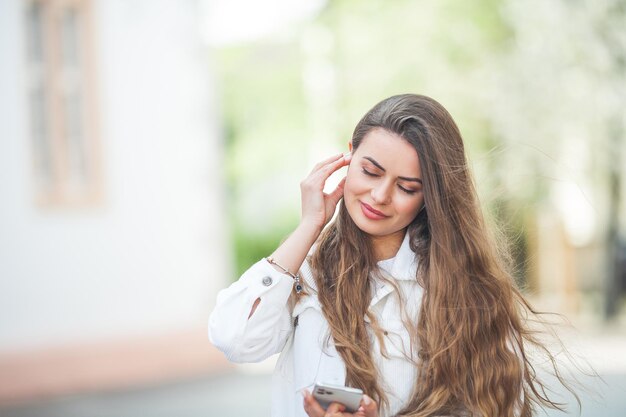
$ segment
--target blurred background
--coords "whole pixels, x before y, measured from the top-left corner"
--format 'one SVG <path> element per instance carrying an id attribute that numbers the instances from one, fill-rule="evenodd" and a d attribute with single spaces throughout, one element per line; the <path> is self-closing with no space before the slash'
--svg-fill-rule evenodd
<path id="1" fill-rule="evenodd" d="M 205 327 L 217 293 L 258 259 L 269 254 L 298 223 L 300 212 L 299 183 L 318 160 L 346 149 L 352 130 L 362 115 L 378 101 L 396 93 L 415 92 L 436 98 L 451 112 L 463 134 L 482 202 L 493 224 L 510 240 L 518 281 L 537 308 L 562 313 L 571 324 L 557 327 L 566 346 L 603 378 L 582 377 L 583 416 L 626 416 L 626 0 L 395 0 L 268 0 L 261 2 L 238 0 L 0 0 L 0 416 L 269 416 L 269 385 L 273 359 L 251 366 L 232 366 L 208 341 Z M 579 412 L 572 397 L 564 397 L 573 416 Z M 335 174 L 328 183 L 330 189 L 341 177 Z"/>

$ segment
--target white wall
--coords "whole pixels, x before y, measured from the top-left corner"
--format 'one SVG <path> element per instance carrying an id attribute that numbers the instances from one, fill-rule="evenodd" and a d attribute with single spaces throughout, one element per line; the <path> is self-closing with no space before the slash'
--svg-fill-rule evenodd
<path id="1" fill-rule="evenodd" d="M 196 1 L 112 0 L 94 1 L 96 74 L 104 180 L 104 204 L 90 209 L 39 209 L 34 205 L 30 147 L 26 118 L 23 9 L 23 0 L 1 0 L 0 9 L 0 351 L 36 348 L 131 335 L 161 333 L 205 325 L 216 291 L 230 278 L 230 255 L 223 206 L 220 149 L 209 56 L 199 37 Z"/>

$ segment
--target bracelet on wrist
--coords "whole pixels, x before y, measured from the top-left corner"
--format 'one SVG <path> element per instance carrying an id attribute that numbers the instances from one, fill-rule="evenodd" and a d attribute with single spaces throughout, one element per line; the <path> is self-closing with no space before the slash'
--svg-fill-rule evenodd
<path id="1" fill-rule="evenodd" d="M 303 288 L 301 283 L 301 279 L 299 274 L 294 274 L 290 272 L 290 271 L 279 264 L 271 257 L 267 257 L 266 260 L 271 264 L 277 266 L 280 270 L 281 268 L 282 272 L 292 277 L 294 281 L 294 286 L 297 294 L 300 294 L 302 292 Z"/>

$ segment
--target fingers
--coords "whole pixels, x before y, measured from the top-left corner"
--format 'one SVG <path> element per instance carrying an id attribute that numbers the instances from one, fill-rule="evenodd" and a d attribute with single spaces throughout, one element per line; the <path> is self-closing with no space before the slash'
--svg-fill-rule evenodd
<path id="1" fill-rule="evenodd" d="M 324 166 L 317 171 L 314 175 L 318 181 L 320 181 L 324 184 L 332 174 L 341 168 L 345 166 L 349 165 L 351 158 L 350 156 L 345 156 L 341 158 Z"/>
<path id="2" fill-rule="evenodd" d="M 349 164 L 351 160 L 351 153 L 335 155 L 317 164 L 313 171 L 303 180 L 300 183 L 302 206 L 302 218 L 312 222 L 317 226 L 323 227 L 331 218 L 337 204 L 343 195 L 343 189 L 345 181 L 340 181 L 334 191 L 328 194 L 324 192 L 324 188 L 329 177 L 340 168 Z"/>
<path id="3" fill-rule="evenodd" d="M 361 401 L 361 406 L 359 410 L 363 409 L 363 413 L 362 415 L 366 417 L 378 417 L 378 408 L 376 402 L 372 400 L 369 396 L 365 395 L 363 395 L 363 397 Z"/>
<path id="4" fill-rule="evenodd" d="M 304 409 L 309 417 L 344 417 L 348 416 L 359 417 L 378 417 L 378 410 L 377 403 L 367 395 L 363 395 L 359 408 L 354 414 L 344 413 L 345 409 L 345 405 L 335 402 L 331 403 L 325 411 L 313 396 L 306 389 L 301 392 L 304 398 Z"/>
<path id="5" fill-rule="evenodd" d="M 325 166 L 333 162 L 336 162 L 345 157 L 345 154 L 341 153 L 339 153 L 331 156 L 321 161 L 314 166 L 310 173 L 311 174 L 312 174 L 317 171 L 324 166 Z"/>
<path id="6" fill-rule="evenodd" d="M 315 165 L 310 174 L 311 175 L 318 173 L 328 174 L 324 176 L 327 178 L 333 172 L 342 167 L 349 164 L 351 157 L 351 153 L 344 154 L 338 154 L 326 159 Z"/>
<path id="7" fill-rule="evenodd" d="M 336 402 L 332 402 L 326 410 L 326 413 L 324 417 L 341 417 L 344 415 L 343 412 L 345 410 L 345 406 L 342 404 Z"/>
<path id="8" fill-rule="evenodd" d="M 343 195 L 344 185 L 345 185 L 346 177 L 343 177 L 338 184 L 334 191 L 328 195 L 328 196 L 330 200 L 333 204 L 335 207 Z"/>
<path id="9" fill-rule="evenodd" d="M 303 399 L 303 403 L 304 409 L 309 417 L 325 417 L 325 411 L 313 396 L 309 392 L 309 391 L 305 389 L 302 391 Z"/>
<path id="10" fill-rule="evenodd" d="M 335 155 L 332 159 L 328 159 L 316 165 L 316 166 L 307 177 L 300 183 L 303 188 L 314 190 L 322 190 L 327 180 L 334 172 L 350 163 L 351 159 L 351 154 L 345 154 Z"/>
<path id="11" fill-rule="evenodd" d="M 303 405 L 305 411 L 309 417 L 337 417 L 352 416 L 352 414 L 344 413 L 345 409 L 345 405 L 335 402 L 331 403 L 325 411 L 314 397 L 310 394 L 308 390 L 305 389 L 301 392 L 303 396 Z"/>

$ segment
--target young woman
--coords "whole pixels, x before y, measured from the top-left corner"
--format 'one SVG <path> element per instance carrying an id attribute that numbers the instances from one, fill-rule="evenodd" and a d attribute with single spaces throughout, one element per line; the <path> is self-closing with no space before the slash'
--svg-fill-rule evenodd
<path id="1" fill-rule="evenodd" d="M 272 415 L 276 417 L 307 416 L 437 416 L 441 415 L 510 416 L 530 416 L 536 405 L 560 407 L 546 396 L 526 353 L 529 345 L 546 351 L 525 322 L 534 312 L 517 289 L 494 239 L 486 227 L 466 159 L 461 135 L 450 114 L 436 101 L 425 96 L 406 94 L 387 98 L 371 109 L 356 126 L 349 148 L 350 153 L 336 155 L 318 163 L 301 183 L 302 214 L 299 226 L 268 258 L 261 259 L 228 288 L 221 291 L 209 321 L 210 340 L 233 362 L 256 362 L 280 352 L 273 379 Z M 343 404 L 332 403 L 325 411 L 309 392 L 316 381 L 361 388 L 365 394 L 355 414 L 346 413 Z M 329 175 L 347 165 L 347 175 L 329 195 L 322 191 Z M 336 220 L 327 225 L 339 204 Z"/>

